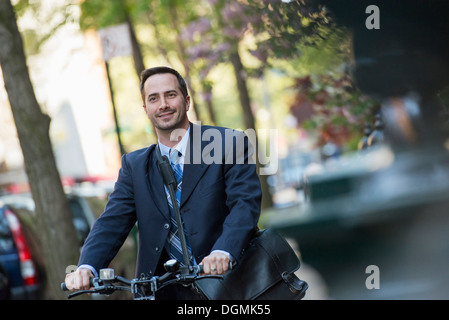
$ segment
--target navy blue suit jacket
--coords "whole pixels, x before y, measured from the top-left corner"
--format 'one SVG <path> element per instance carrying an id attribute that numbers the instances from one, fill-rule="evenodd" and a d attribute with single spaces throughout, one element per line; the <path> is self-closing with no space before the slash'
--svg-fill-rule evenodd
<path id="1" fill-rule="evenodd" d="M 227 251 L 238 261 L 240 255 L 256 228 L 260 214 L 261 190 L 255 164 L 250 160 L 252 149 L 245 136 L 242 132 L 220 127 L 190 125 L 190 139 L 183 172 L 183 183 L 180 210 L 185 226 L 185 232 L 189 239 L 195 259 L 198 263 L 212 251 L 217 249 Z M 95 223 L 82 249 L 79 264 L 89 264 L 97 270 L 107 267 L 118 251 L 132 228 L 137 221 L 139 238 L 137 267 L 136 274 L 153 274 L 158 264 L 169 230 L 170 213 L 161 176 L 156 163 L 155 145 L 122 156 L 122 165 L 113 191 L 110 196 L 104 212 Z M 225 148 L 231 146 L 230 141 L 238 142 L 231 155 L 225 152 Z M 206 156 L 214 156 L 215 163 L 210 163 Z"/>

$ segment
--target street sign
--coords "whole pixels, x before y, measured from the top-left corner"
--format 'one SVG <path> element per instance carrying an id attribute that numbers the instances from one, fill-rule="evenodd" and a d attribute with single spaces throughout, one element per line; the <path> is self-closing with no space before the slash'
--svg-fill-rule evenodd
<path id="1" fill-rule="evenodd" d="M 129 28 L 127 24 L 123 22 L 123 24 L 113 26 L 101 29 L 98 31 L 100 36 L 104 60 L 108 61 L 112 58 L 118 56 L 127 56 L 132 55 L 132 47 Z"/>

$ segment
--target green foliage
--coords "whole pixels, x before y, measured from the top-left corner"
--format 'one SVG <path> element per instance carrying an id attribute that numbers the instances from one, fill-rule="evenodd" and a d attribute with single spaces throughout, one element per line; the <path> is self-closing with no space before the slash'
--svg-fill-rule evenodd
<path id="1" fill-rule="evenodd" d="M 361 119 L 368 116 L 371 105 L 363 99 L 354 87 L 334 88 L 335 82 L 344 77 L 349 77 L 348 69 L 351 62 L 351 38 L 347 30 L 336 25 L 331 14 L 319 5 L 306 5 L 308 1 L 236 0 L 232 1 L 218 0 L 170 0 L 158 1 L 136 0 L 87 0 L 79 3 L 80 9 L 79 25 L 82 30 L 93 28 L 98 29 L 125 22 L 129 18 L 135 27 L 145 60 L 152 64 L 169 64 L 187 74 L 189 82 L 196 92 L 195 107 L 207 120 L 205 102 L 213 102 L 218 124 L 231 125 L 241 121 L 240 111 L 234 107 L 238 103 L 236 85 L 231 72 L 221 72 L 228 69 L 230 53 L 238 51 L 242 58 L 247 79 L 251 84 L 254 112 L 268 102 L 259 96 L 267 93 L 260 90 L 263 76 L 272 71 L 287 79 L 313 77 L 314 88 L 309 91 L 308 99 L 316 106 L 325 107 L 317 100 L 324 91 L 331 92 L 325 105 L 337 110 L 330 119 L 324 120 L 323 114 L 300 124 L 309 129 L 324 130 L 323 123 L 327 121 L 338 127 L 351 127 L 351 134 L 357 131 L 352 119 Z M 137 129 L 132 125 L 134 112 L 129 112 L 129 101 L 137 101 L 135 93 L 122 83 L 129 76 L 125 75 L 119 79 L 113 78 L 118 110 L 123 116 L 122 126 Z M 270 95 L 282 96 L 271 109 L 272 115 L 280 119 L 288 112 L 288 98 L 294 89 L 297 95 L 302 95 L 301 88 L 292 86 L 288 93 L 280 94 L 271 91 Z M 37 52 L 42 39 L 52 34 L 36 37 L 34 30 L 25 30 L 24 37 L 30 52 Z M 20 17 L 28 10 L 40 12 L 40 1 L 17 0 L 16 9 Z M 59 23 L 63 26 L 72 15 L 70 10 L 58 8 L 59 12 L 64 11 Z M 146 139 L 143 127 L 131 139 Z M 119 70 L 114 65 L 119 62 L 111 61 L 111 69 Z M 67 0 L 66 9 L 75 4 Z M 130 135 L 128 131 L 124 130 L 125 137 Z M 132 145 L 140 143 L 133 140 Z M 130 72 L 129 77 L 135 76 Z M 291 101 L 292 106 L 297 102 Z"/>
<path id="2" fill-rule="evenodd" d="M 374 113 L 378 106 L 378 102 L 371 98 L 366 97 L 359 91 L 355 87 L 349 75 L 348 74 L 322 74 L 298 78 L 295 86 L 298 90 L 294 103 L 291 106 L 291 111 L 296 117 L 300 125 L 304 128 L 311 131 L 315 131 L 319 133 L 318 146 L 330 142 L 353 150 L 357 147 L 355 141 L 359 140 L 363 134 L 363 128 L 366 122 L 372 123 Z"/>
<path id="3" fill-rule="evenodd" d="M 35 55 L 39 53 L 42 46 L 62 28 L 70 24 L 75 25 L 78 23 L 77 14 L 78 3 L 74 0 L 67 0 L 61 1 L 58 5 L 51 8 L 45 7 L 43 1 L 18 0 L 13 7 L 18 20 L 27 18 L 27 15 L 33 17 L 34 23 L 33 25 L 27 25 L 20 30 L 24 44 L 24 47 L 26 55 Z"/>
<path id="4" fill-rule="evenodd" d="M 80 27 L 82 30 L 86 30 L 90 28 L 98 29 L 125 22 L 128 14 L 127 8 L 124 1 L 120 0 L 112 0 L 108 1 L 100 0 L 87 0 L 80 3 L 81 8 Z"/>

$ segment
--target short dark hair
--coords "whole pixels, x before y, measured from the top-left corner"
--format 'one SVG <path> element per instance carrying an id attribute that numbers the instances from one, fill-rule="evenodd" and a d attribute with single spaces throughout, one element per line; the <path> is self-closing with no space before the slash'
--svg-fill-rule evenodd
<path id="1" fill-rule="evenodd" d="M 156 74 L 160 74 L 169 73 L 175 75 L 178 81 L 179 85 L 179 87 L 185 99 L 188 95 L 187 86 L 185 81 L 178 71 L 169 67 L 163 66 L 157 66 L 159 67 L 155 67 L 147 69 L 141 72 L 140 79 L 141 77 L 140 89 L 143 101 L 145 102 L 144 91 L 144 84 L 147 79 L 151 76 Z"/>

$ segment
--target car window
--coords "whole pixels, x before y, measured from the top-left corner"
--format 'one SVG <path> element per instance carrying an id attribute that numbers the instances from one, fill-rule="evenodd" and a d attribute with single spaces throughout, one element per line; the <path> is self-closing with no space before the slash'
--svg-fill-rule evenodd
<path id="1" fill-rule="evenodd" d="M 82 205 L 77 201 L 73 199 L 69 199 L 69 204 L 71 211 L 73 219 L 74 226 L 76 230 L 80 243 L 83 244 L 90 230 L 90 228 L 87 220 L 86 219 L 84 211 Z"/>
<path id="2" fill-rule="evenodd" d="M 0 254 L 9 252 L 10 251 L 15 248 L 14 242 L 8 222 L 5 216 L 3 208 L 0 208 Z"/>

